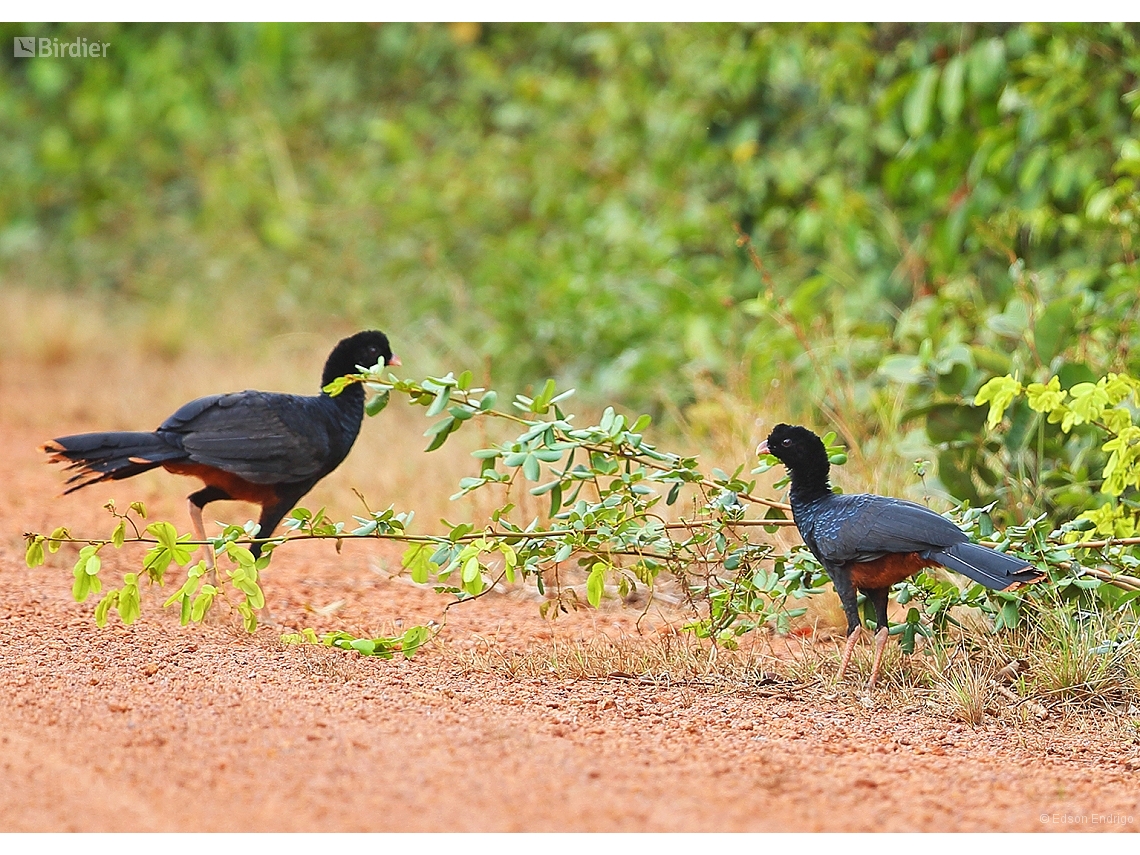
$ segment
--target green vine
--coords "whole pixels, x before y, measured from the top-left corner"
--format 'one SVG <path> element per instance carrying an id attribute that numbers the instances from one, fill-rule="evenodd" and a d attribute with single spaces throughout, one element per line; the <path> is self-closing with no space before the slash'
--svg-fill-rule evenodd
<path id="1" fill-rule="evenodd" d="M 755 494 L 755 481 L 743 479 L 744 470 L 702 472 L 696 458 L 662 451 L 647 440 L 648 415 L 630 419 L 608 407 L 597 424 L 578 427 L 562 406 L 573 390 L 558 393 L 552 380 L 534 397 L 516 396 L 509 411 L 495 410 L 496 392 L 472 386 L 471 372 L 413 381 L 368 372 L 339 379 L 326 390 L 337 395 L 351 383 L 363 383 L 372 394 L 366 412 L 375 416 L 397 395 L 436 419 L 425 432 L 428 452 L 439 448 L 467 422 L 487 417 L 515 425 L 521 431 L 512 439 L 475 450 L 479 473 L 463 477 L 452 499 L 494 487 L 525 490 L 548 501 L 547 519 L 520 520 L 514 503 L 498 505 L 481 528 L 470 522 L 450 523 L 442 534 L 412 533 L 413 514 L 367 508 L 349 524 L 329 519 L 324 510 L 295 509 L 285 520 L 283 533 L 262 540 L 263 555 L 255 561 L 248 547 L 258 536 L 255 524 L 229 527 L 208 542 L 225 566 L 225 581 L 214 585 L 202 560 L 188 569 L 186 581 L 164 604 L 179 607 L 182 623 L 200 621 L 218 598 L 233 592 L 246 629 L 253 632 L 264 597 L 258 583 L 276 548 L 303 540 L 369 538 L 406 543 L 401 562 L 413 581 L 451 598 L 446 608 L 483 596 L 497 584 L 532 579 L 546 599 L 539 609 L 547 616 L 647 588 L 650 602 L 663 572 L 675 579 L 693 613 L 686 630 L 730 647 L 744 634 L 765 626 L 784 633 L 806 609 L 802 601 L 825 590 L 826 575 L 806 548 L 781 549 L 766 536 L 791 523 L 785 502 Z M 977 584 L 964 590 L 937 575 L 923 573 L 895 587 L 894 597 L 909 608 L 904 622 L 891 628 L 908 651 L 920 636 L 937 635 L 958 624 L 957 609 L 966 606 L 989 616 L 995 631 L 1019 626 L 1026 598 L 1046 595 L 1091 601 L 1104 608 L 1136 610 L 1140 589 L 1132 541 L 1078 539 L 1081 523 L 1054 530 L 1042 516 L 997 535 L 987 508 L 960 508 L 953 518 L 975 537 L 1049 568 L 1051 582 L 1019 593 L 989 592 Z M 140 573 L 125 573 L 122 586 L 104 595 L 95 611 L 100 626 L 113 608 L 126 624 L 139 618 L 139 579 L 162 586 L 169 565 L 187 566 L 198 543 L 163 521 L 141 527 L 146 508 L 135 502 L 125 515 L 108 506 L 117 523 L 109 540 L 77 539 L 64 527 L 48 535 L 27 533 L 27 563 L 34 567 L 66 543 L 80 544 L 73 593 L 80 602 L 100 591 L 101 550 L 138 542 L 150 545 Z M 412 655 L 439 629 L 416 626 L 397 636 L 360 639 L 341 631 L 318 636 L 311 628 L 282 637 L 287 643 L 317 642 L 374 656 Z M 991 383 L 978 396 L 1009 405 L 1009 384 Z M 832 463 L 843 464 L 847 456 L 831 433 L 825 438 Z M 1119 382 L 1107 390 L 1106 407 L 1121 400 Z M 749 474 L 765 472 L 775 461 L 765 457 Z M 1135 461 L 1121 448 L 1121 461 Z"/>

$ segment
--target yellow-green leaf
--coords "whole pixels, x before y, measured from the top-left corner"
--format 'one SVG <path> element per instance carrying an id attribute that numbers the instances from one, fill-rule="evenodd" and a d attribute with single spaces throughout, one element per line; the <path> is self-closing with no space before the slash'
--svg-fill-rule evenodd
<path id="1" fill-rule="evenodd" d="M 471 556 L 464 565 L 461 576 L 463 582 L 467 583 L 471 582 L 480 575 L 480 568 L 477 556 Z"/>
<path id="2" fill-rule="evenodd" d="M 599 562 L 594 564 L 587 579 L 587 599 L 590 605 L 596 608 L 600 604 L 604 590 L 605 572 L 607 568 L 604 563 Z"/>
<path id="3" fill-rule="evenodd" d="M 1027 401 L 1030 408 L 1039 413 L 1051 412 L 1061 405 L 1066 395 L 1065 391 L 1061 390 L 1058 376 L 1053 376 L 1047 384 L 1035 383 L 1029 384 L 1026 388 Z"/>
<path id="4" fill-rule="evenodd" d="M 1085 382 L 1074 385 L 1070 390 L 1071 401 L 1068 406 L 1073 415 L 1073 426 L 1095 421 L 1099 419 L 1109 403 L 1109 396 L 1105 389 L 1099 384 Z"/>
<path id="5" fill-rule="evenodd" d="M 43 540 L 40 536 L 32 536 L 28 540 L 25 558 L 28 567 L 33 568 L 42 565 L 45 559 Z"/>
<path id="6" fill-rule="evenodd" d="M 992 378 L 981 387 L 974 400 L 974 405 L 979 405 L 989 402 L 990 406 L 987 418 L 987 428 L 993 429 L 1000 423 L 1006 410 L 1022 389 L 1021 383 L 1013 377 L 1007 375 Z"/>

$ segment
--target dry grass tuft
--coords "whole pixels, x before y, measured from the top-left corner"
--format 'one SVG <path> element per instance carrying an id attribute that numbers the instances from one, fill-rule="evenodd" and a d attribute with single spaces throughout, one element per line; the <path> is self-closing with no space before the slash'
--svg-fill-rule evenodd
<path id="1" fill-rule="evenodd" d="M 604 678 L 635 679 L 645 682 L 675 683 L 698 682 L 713 684 L 754 685 L 770 683 L 776 678 L 777 659 L 774 655 L 753 650 L 728 650 L 711 646 L 691 636 L 668 633 L 648 638 L 623 636 L 615 640 L 605 636 L 573 641 L 558 640 L 521 650 L 504 650 L 489 644 L 473 650 L 450 649 L 450 653 L 466 671 L 489 672 L 514 679 L 554 678 L 567 680 Z"/>
<path id="2" fill-rule="evenodd" d="M 1035 695 L 1056 705 L 1069 706 L 1133 706 L 1140 692 L 1140 645 L 1135 621 L 1095 612 L 1079 610 L 1071 605 L 1053 604 L 1038 610 L 1019 644 L 1005 653 L 1012 658 L 1024 658 L 1028 663 L 1025 676 Z"/>
<path id="3" fill-rule="evenodd" d="M 934 672 L 934 700 L 944 708 L 951 718 L 972 725 L 980 724 L 989 708 L 993 706 L 992 699 L 994 691 L 993 677 L 985 673 L 979 664 L 966 658 L 961 658 L 943 670 Z"/>

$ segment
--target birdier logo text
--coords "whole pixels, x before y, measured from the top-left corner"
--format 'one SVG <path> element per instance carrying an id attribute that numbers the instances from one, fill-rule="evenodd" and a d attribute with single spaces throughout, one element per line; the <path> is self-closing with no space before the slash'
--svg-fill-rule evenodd
<path id="1" fill-rule="evenodd" d="M 108 54 L 110 43 L 90 40 L 84 37 L 78 37 L 72 41 L 61 41 L 57 38 L 26 36 L 14 36 L 13 57 L 62 58 L 66 57 L 81 58 L 106 58 Z"/>

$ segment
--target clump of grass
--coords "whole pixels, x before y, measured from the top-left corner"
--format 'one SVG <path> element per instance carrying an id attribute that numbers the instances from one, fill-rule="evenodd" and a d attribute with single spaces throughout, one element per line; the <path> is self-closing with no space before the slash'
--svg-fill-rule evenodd
<path id="1" fill-rule="evenodd" d="M 940 670 L 932 670 L 934 697 L 935 702 L 941 705 L 951 717 L 966 724 L 975 725 L 981 723 L 987 710 L 991 706 L 994 693 L 994 680 L 981 663 L 966 657 L 959 657 Z"/>
<path id="2" fill-rule="evenodd" d="M 490 645 L 467 651 L 457 649 L 452 652 L 466 670 L 489 672 L 516 679 L 556 678 L 568 680 L 610 678 L 635 678 L 643 681 L 668 683 L 699 682 L 717 685 L 751 685 L 771 681 L 776 673 L 777 661 L 770 654 L 713 647 L 693 637 L 666 632 L 651 638 L 622 637 L 613 639 L 604 636 L 581 640 L 558 640 L 521 650 L 506 650 Z"/>
<path id="3" fill-rule="evenodd" d="M 1108 709 L 1125 714 L 1137 696 L 1138 650 L 1132 621 L 1082 612 L 1060 603 L 1041 607 L 1030 624 L 1019 632 L 996 635 L 982 626 L 967 626 L 945 643 L 927 642 L 912 656 L 902 654 L 893 640 L 888 646 L 877 697 L 920 702 L 937 713 L 975 727 L 989 715 L 1021 721 L 1047 717 L 1050 712 L 1066 714 Z M 745 646 L 733 651 L 687 635 L 670 633 L 635 637 L 558 640 L 515 651 L 487 644 L 473 650 L 450 650 L 465 670 L 495 673 L 511 679 L 635 679 L 640 682 L 695 683 L 726 690 L 776 682 L 799 692 L 830 692 L 848 687 L 859 694 L 870 670 L 873 645 L 861 644 L 843 685 L 833 682 L 839 655 L 839 645 L 796 635 L 781 637 L 759 633 L 742 639 Z"/>
<path id="4" fill-rule="evenodd" d="M 1071 604 L 1051 604 L 1038 610 L 1026 633 L 1019 652 L 1029 663 L 1027 674 L 1035 695 L 1057 703 L 1080 706 L 1113 704 L 1126 705 L 1135 701 L 1140 684 L 1140 643 L 1137 638 L 1137 625 L 1134 619 L 1102 612 L 1082 610 Z"/>

